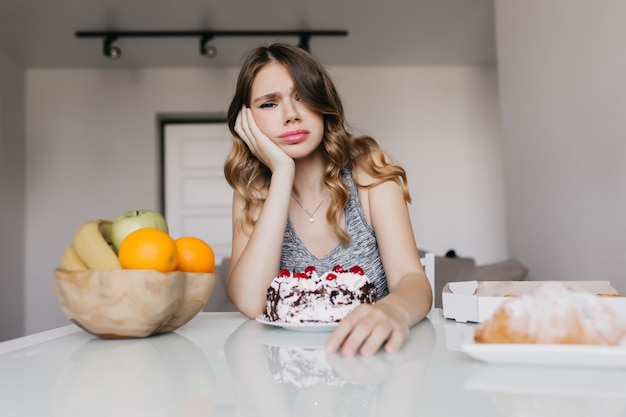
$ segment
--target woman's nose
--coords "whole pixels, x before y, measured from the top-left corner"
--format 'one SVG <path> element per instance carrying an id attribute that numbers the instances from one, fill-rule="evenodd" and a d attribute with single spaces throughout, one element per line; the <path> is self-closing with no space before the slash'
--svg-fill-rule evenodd
<path id="1" fill-rule="evenodd" d="M 284 120 L 285 124 L 291 123 L 295 121 L 299 121 L 300 120 L 300 116 L 297 107 L 294 103 L 290 102 L 286 102 L 285 105 L 284 110 L 285 108 Z"/>

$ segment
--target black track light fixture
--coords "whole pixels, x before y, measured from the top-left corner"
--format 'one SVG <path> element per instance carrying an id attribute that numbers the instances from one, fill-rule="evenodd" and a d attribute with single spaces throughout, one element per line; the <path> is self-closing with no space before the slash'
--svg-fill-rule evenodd
<path id="1" fill-rule="evenodd" d="M 121 50 L 118 46 L 114 45 L 115 41 L 123 37 L 141 37 L 145 38 L 166 37 L 195 37 L 200 39 L 200 54 L 213 59 L 217 54 L 217 50 L 215 46 L 209 43 L 216 37 L 269 37 L 273 38 L 282 37 L 298 37 L 299 41 L 298 46 L 305 50 L 310 52 L 310 39 L 315 36 L 322 37 L 344 37 L 348 35 L 348 32 L 344 30 L 293 30 L 271 31 L 256 30 L 244 31 L 212 30 L 188 31 L 185 30 L 181 31 L 76 31 L 75 36 L 79 38 L 103 38 L 103 53 L 106 57 L 116 60 L 121 57 Z"/>
<path id="2" fill-rule="evenodd" d="M 103 41 L 103 55 L 113 60 L 118 60 L 121 56 L 122 53 L 120 48 L 113 44 L 117 39 L 117 36 L 106 36 Z"/>

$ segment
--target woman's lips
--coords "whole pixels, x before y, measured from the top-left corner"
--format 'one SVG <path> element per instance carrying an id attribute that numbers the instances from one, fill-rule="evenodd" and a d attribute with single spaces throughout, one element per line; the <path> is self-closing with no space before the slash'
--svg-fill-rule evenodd
<path id="1" fill-rule="evenodd" d="M 290 131 L 279 135 L 279 138 L 286 142 L 291 143 L 297 143 L 302 141 L 307 138 L 308 134 L 309 136 L 309 130 L 300 129 L 298 130 Z"/>

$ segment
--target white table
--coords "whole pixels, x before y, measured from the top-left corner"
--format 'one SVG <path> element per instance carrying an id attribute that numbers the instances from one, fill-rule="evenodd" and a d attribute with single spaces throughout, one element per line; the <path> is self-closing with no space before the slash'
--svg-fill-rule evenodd
<path id="1" fill-rule="evenodd" d="M 320 348 L 329 334 L 296 332 L 265 326 L 236 313 L 201 313 L 177 332 L 143 339 L 103 340 L 89 334 L 72 325 L 0 344 L 0 416 L 122 417 L 261 416 L 275 417 L 352 416 L 560 416 L 626 416 L 626 371 L 565 368 L 498 366 L 479 363 L 457 350 L 460 341 L 473 331 L 472 325 L 458 324 L 442 318 L 436 313 L 415 327 L 399 354 L 349 358 L 325 354 Z"/>

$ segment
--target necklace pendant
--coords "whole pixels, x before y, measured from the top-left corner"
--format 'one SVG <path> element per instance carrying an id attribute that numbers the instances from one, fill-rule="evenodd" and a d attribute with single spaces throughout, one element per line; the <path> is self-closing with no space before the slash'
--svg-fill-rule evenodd
<path id="1" fill-rule="evenodd" d="M 292 197 L 296 202 L 304 211 L 309 217 L 308 220 L 309 223 L 314 223 L 314 219 L 313 217 L 318 210 L 324 202 L 325 196 L 322 199 L 316 208 L 313 212 L 308 211 L 301 203 L 292 193 Z"/>

